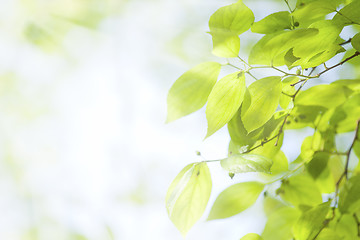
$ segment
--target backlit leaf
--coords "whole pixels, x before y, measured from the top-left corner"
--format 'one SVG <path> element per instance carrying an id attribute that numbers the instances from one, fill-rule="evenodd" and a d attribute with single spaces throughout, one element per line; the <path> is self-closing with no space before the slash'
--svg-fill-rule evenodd
<path id="1" fill-rule="evenodd" d="M 339 197 L 339 209 L 341 213 L 353 213 L 359 210 L 360 210 L 360 174 L 349 179 L 346 183 L 344 187 L 341 191 Z"/>
<path id="2" fill-rule="evenodd" d="M 262 39 L 258 41 L 252 49 L 249 56 L 249 64 L 256 64 L 272 66 L 280 66 L 285 65 L 284 57 L 288 51 L 298 45 L 303 43 L 307 39 L 311 38 L 318 33 L 318 29 L 299 29 L 291 31 L 283 31 L 278 33 L 265 35 Z"/>
<path id="3" fill-rule="evenodd" d="M 198 110 L 204 106 L 212 89 L 216 82 L 221 68 L 221 64 L 214 62 L 206 62 L 196 66 L 188 71 L 178 78 L 169 91 L 167 102 L 168 115 L 167 116 L 167 122 L 170 122 Z"/>
<path id="4" fill-rule="evenodd" d="M 257 182 L 242 182 L 244 183 L 239 183 L 231 186 L 226 189 L 222 192 L 221 192 L 215 201 L 209 215 L 208 220 L 219 219 L 230 217 L 239 213 L 243 211 L 253 205 L 264 188 L 264 184 Z"/>
<path id="5" fill-rule="evenodd" d="M 280 11 L 282 12 L 277 12 L 269 15 L 263 19 L 257 22 L 255 22 L 251 28 L 251 31 L 256 33 L 267 34 L 272 33 L 286 29 L 290 29 L 291 27 L 291 20 L 290 13 L 287 11 Z"/>
<path id="6" fill-rule="evenodd" d="M 203 163 L 195 163 L 187 165 L 177 176 L 170 185 L 166 197 L 166 206 L 168 214 L 171 220 L 181 233 L 185 236 L 189 230 L 203 214 L 210 196 L 212 185 L 210 173 L 206 163 L 202 162 Z"/>
<path id="7" fill-rule="evenodd" d="M 242 108 L 241 116 L 245 129 L 250 132 L 262 126 L 271 118 L 279 104 L 279 101 L 282 88 L 281 79 L 280 77 L 267 77 L 256 81 L 249 86 L 248 90 L 250 94 L 250 105 L 245 97 L 244 105 L 246 104 L 250 106 L 246 109 Z"/>
<path id="8" fill-rule="evenodd" d="M 211 36 L 212 34 L 213 47 L 213 51 L 212 49 L 213 54 L 219 57 L 222 57 L 229 58 L 238 56 L 240 48 L 240 38 L 235 34 L 231 32 L 223 31 L 210 32 Z"/>
<path id="9" fill-rule="evenodd" d="M 328 85 L 318 85 L 310 88 L 304 91 L 301 91 L 295 99 L 295 105 L 299 104 L 304 105 L 317 106 L 321 106 L 327 108 L 333 108 L 340 105 L 346 101 L 348 92 L 347 88 L 339 86 L 334 84 Z"/>
<path id="10" fill-rule="evenodd" d="M 287 240 L 292 239 L 293 234 L 292 233 L 292 228 L 293 226 L 300 216 L 301 212 L 297 209 L 289 207 L 282 207 L 270 215 L 265 226 L 262 236 L 264 240 Z"/>
<path id="11" fill-rule="evenodd" d="M 263 240 L 263 238 L 259 235 L 255 233 L 250 233 L 246 235 L 239 240 Z"/>
<path id="12" fill-rule="evenodd" d="M 345 6 L 333 17 L 333 21 L 337 23 L 336 24 L 343 26 L 349 25 L 352 24 L 360 24 L 360 13 L 359 15 L 360 9 L 360 1 L 358 0 L 354 0 L 349 4 Z"/>
<path id="13" fill-rule="evenodd" d="M 210 32 L 223 31 L 221 32 L 227 31 L 239 35 L 244 32 L 248 30 L 252 24 L 254 20 L 254 16 L 251 10 L 244 4 L 243 4 L 242 0 L 237 1 L 239 2 L 223 7 L 219 8 L 210 18 L 209 23 Z"/>
<path id="14" fill-rule="evenodd" d="M 286 180 L 283 181 L 281 186 L 279 190 L 280 196 L 286 201 L 293 204 L 295 206 L 303 205 L 314 206 L 318 204 L 322 203 L 322 199 L 321 194 L 314 181 L 310 176 L 304 175 L 295 175 Z"/>
<path id="15" fill-rule="evenodd" d="M 225 159 L 221 160 L 221 164 L 222 168 L 230 172 L 235 173 L 256 172 L 264 172 L 269 173 L 272 165 L 272 160 L 266 157 L 260 155 L 252 154 L 235 154 L 237 155 L 232 155 Z"/>
<path id="16" fill-rule="evenodd" d="M 230 121 L 233 116 L 235 115 L 241 104 L 243 100 L 246 88 L 245 83 L 245 77 L 243 72 L 237 72 L 228 75 L 218 81 L 215 85 L 208 98 L 208 101 L 206 109 L 206 116 L 208 124 L 208 129 L 206 137 L 208 137 L 214 133 Z"/>
<path id="17" fill-rule="evenodd" d="M 360 33 L 358 33 L 352 38 L 351 43 L 355 50 L 356 49 L 359 53 L 360 51 Z"/>
<path id="18" fill-rule="evenodd" d="M 310 240 L 314 239 L 324 226 L 325 219 L 329 210 L 330 204 L 332 202 L 328 201 L 330 202 L 323 203 L 303 213 L 297 222 L 294 226 L 293 230 L 295 239 L 300 240 Z"/>

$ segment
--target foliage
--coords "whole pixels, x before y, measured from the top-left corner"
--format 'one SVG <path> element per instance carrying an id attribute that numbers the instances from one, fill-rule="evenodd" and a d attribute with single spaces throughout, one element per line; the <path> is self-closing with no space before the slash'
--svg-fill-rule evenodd
<path id="1" fill-rule="evenodd" d="M 210 17 L 209 26 L 213 44 L 213 54 L 228 61 L 224 64 L 209 62 L 200 64 L 182 75 L 171 88 L 168 97 L 168 123 L 202 108 L 207 101 L 206 114 L 208 125 L 207 138 L 226 125 L 231 138 L 228 158 L 190 164 L 181 171 L 169 188 L 166 203 L 170 218 L 184 236 L 203 214 L 209 198 L 212 184 L 207 164 L 218 162 L 229 175 L 259 172 L 259 181 L 236 183 L 220 193 L 212 206 L 208 220 L 231 217 L 250 207 L 264 193 L 263 203 L 268 220 L 261 236 L 252 232 L 240 239 L 288 240 L 339 239 L 360 239 L 360 138 L 360 79 L 341 79 L 325 83 L 322 78 L 346 65 L 356 70 L 360 65 L 358 60 L 360 53 L 360 0 L 312 0 L 282 1 L 289 11 L 274 12 L 256 23 L 253 11 L 241 1 L 220 8 Z M 313 128 L 313 134 L 305 138 L 301 146 L 301 152 L 297 158 L 289 161 L 281 149 L 284 135 L 288 129 L 301 129 L 306 127 Z M 254 43 L 246 60 L 240 56 L 240 34 L 249 30 L 255 34 L 264 34 L 260 40 Z M 345 151 L 340 151 L 335 140 L 341 133 L 353 134 Z M 233 73 L 220 77 L 220 68 L 233 68 Z M 257 72 L 265 70 L 266 78 L 256 79 Z M 308 81 L 315 85 L 306 89 Z"/>

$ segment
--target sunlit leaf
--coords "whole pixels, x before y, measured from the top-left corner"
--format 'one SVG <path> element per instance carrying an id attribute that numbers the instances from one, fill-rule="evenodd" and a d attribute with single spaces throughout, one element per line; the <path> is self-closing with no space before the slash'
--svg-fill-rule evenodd
<path id="1" fill-rule="evenodd" d="M 268 219 L 263 232 L 262 236 L 264 240 L 287 240 L 291 239 L 293 235 L 292 232 L 292 228 L 293 226 L 300 216 L 301 212 L 298 210 L 294 208 L 288 207 L 284 207 L 279 209 L 272 214 L 270 216 Z"/>
<path id="2" fill-rule="evenodd" d="M 328 85 L 318 85 L 310 88 L 304 91 L 301 91 L 295 99 L 295 105 L 299 104 L 304 105 L 317 106 L 321 106 L 327 108 L 333 108 L 342 104 L 347 100 L 348 93 L 349 89 L 333 84 Z"/>
<path id="3" fill-rule="evenodd" d="M 322 203 L 322 199 L 321 194 L 314 181 L 310 176 L 304 175 L 296 175 L 283 181 L 281 186 L 278 191 L 283 199 L 288 202 L 293 204 L 295 206 L 303 205 L 314 206 Z"/>
<path id="4" fill-rule="evenodd" d="M 352 38 L 351 43 L 354 48 L 355 49 L 360 52 L 360 33 L 358 33 Z"/>
<path id="5" fill-rule="evenodd" d="M 203 214 L 210 196 L 212 184 L 209 170 L 205 162 L 200 163 L 188 164 L 177 176 L 170 185 L 166 197 L 166 206 L 168 214 L 171 220 L 181 233 L 185 236 L 189 230 Z"/>
<path id="6" fill-rule="evenodd" d="M 330 120 L 330 123 L 335 126 L 337 134 L 338 133 L 340 133 L 347 132 L 355 130 L 360 114 L 360 94 L 355 94 L 348 98 L 346 102 L 342 105 L 337 108 Z"/>
<path id="7" fill-rule="evenodd" d="M 263 238 L 259 235 L 255 233 L 250 233 L 246 235 L 239 240 L 263 240 Z"/>
<path id="8" fill-rule="evenodd" d="M 225 159 L 221 160 L 221 164 L 222 168 L 230 172 L 235 173 L 256 172 L 264 172 L 269 173 L 272 164 L 272 160 L 266 157 L 260 155 L 252 154 L 239 154 L 235 155 L 232 155 Z"/>
<path id="9" fill-rule="evenodd" d="M 215 31 L 210 33 L 212 37 L 213 45 L 213 51 L 212 49 L 213 54 L 219 57 L 222 57 L 229 58 L 238 56 L 240 48 L 240 38 L 235 34 L 231 32 L 225 31 Z"/>
<path id="10" fill-rule="evenodd" d="M 208 137 L 214 133 L 230 121 L 233 116 L 235 115 L 241 104 L 243 100 L 246 88 L 245 83 L 245 77 L 243 72 L 236 72 L 226 76 L 218 81 L 215 85 L 208 98 L 208 101 L 206 109 L 206 116 L 208 124 L 208 129 L 206 137 Z"/>
<path id="11" fill-rule="evenodd" d="M 333 55 L 329 55 L 328 58 L 323 58 L 324 62 L 336 55 L 337 51 L 341 48 L 336 42 L 337 39 L 342 29 L 343 28 L 336 26 L 338 25 L 333 24 L 331 20 L 324 20 L 313 23 L 308 28 L 318 29 L 318 34 L 304 39 L 304 41 L 293 48 L 293 52 L 294 56 L 300 58 L 291 65 L 296 66 L 298 65 L 304 68 L 314 67 L 322 63 L 321 61 L 319 62 L 315 61 L 315 62 L 309 61 L 318 54 L 322 53 L 331 49 Z"/>
<path id="12" fill-rule="evenodd" d="M 250 94 L 250 105 L 247 101 L 246 97 L 243 103 L 249 105 L 248 109 L 242 108 L 241 116 L 245 129 L 250 132 L 262 126 L 271 118 L 279 104 L 279 101 L 282 88 L 281 79 L 280 77 L 267 77 L 256 81 L 250 85 L 248 89 Z"/>
<path id="13" fill-rule="evenodd" d="M 257 22 L 255 22 L 251 28 L 251 31 L 256 33 L 267 34 L 272 33 L 286 29 L 290 29 L 291 27 L 291 20 L 290 13 L 287 11 L 280 11 L 282 12 L 277 12 L 269 15 L 263 19 Z"/>
<path id="14" fill-rule="evenodd" d="M 330 204 L 332 202 L 328 201 L 330 202 L 323 203 L 303 213 L 297 222 L 294 226 L 293 230 L 295 239 L 300 240 L 307 240 L 314 239 L 325 225 L 325 219 L 329 210 Z"/>
<path id="15" fill-rule="evenodd" d="M 222 192 L 220 194 L 215 201 L 209 215 L 208 220 L 219 219 L 230 217 L 239 213 L 243 211 L 253 205 L 264 188 L 264 184 L 257 182 L 242 182 L 244 183 L 239 183 L 231 186 L 226 189 Z"/>
<path id="16" fill-rule="evenodd" d="M 284 57 L 289 50 L 309 39 L 316 35 L 319 31 L 316 29 L 297 29 L 299 30 L 287 31 L 283 31 L 278 33 L 265 35 L 262 39 L 258 41 L 252 49 L 249 56 L 249 64 L 257 64 L 273 66 L 278 66 L 285 65 Z"/>
<path id="17" fill-rule="evenodd" d="M 223 31 L 227 31 L 239 35 L 248 30 L 254 21 L 254 16 L 252 12 L 246 5 L 242 3 L 242 0 L 237 1 L 239 2 L 223 7 L 219 8 L 210 18 L 209 23 L 209 27 L 211 32 Z"/>
<path id="18" fill-rule="evenodd" d="M 169 91 L 168 96 L 167 103 L 168 109 L 167 122 L 170 122 L 198 110 L 204 106 L 211 91 L 217 80 L 221 67 L 220 63 L 212 62 L 207 62 L 198 65 L 183 74 L 173 85 Z"/>
<path id="19" fill-rule="evenodd" d="M 341 191 L 339 197 L 339 209 L 341 213 L 353 213 L 359 210 L 360 210 L 360 174 L 349 179 L 346 183 L 344 187 Z"/>
<path id="20" fill-rule="evenodd" d="M 333 21 L 337 23 L 336 24 L 343 26 L 349 25 L 352 24 L 360 24 L 360 13 L 359 15 L 360 9 L 360 1 L 356 0 L 355 0 L 350 3 L 342 8 L 333 18 Z"/>

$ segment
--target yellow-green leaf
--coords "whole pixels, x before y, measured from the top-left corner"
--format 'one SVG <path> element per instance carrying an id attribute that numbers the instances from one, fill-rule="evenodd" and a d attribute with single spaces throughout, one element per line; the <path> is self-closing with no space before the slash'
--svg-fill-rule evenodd
<path id="1" fill-rule="evenodd" d="M 281 186 L 278 191 L 283 199 L 288 202 L 293 204 L 295 206 L 303 205 L 314 206 L 318 204 L 322 203 L 322 198 L 321 194 L 314 181 L 310 176 L 306 175 L 297 175 L 283 181 Z"/>
<path id="2" fill-rule="evenodd" d="M 313 240 L 325 225 L 325 219 L 327 214 L 329 210 L 330 204 L 332 202 L 328 201 L 330 202 L 323 203 L 303 213 L 300 218 L 294 226 L 293 230 L 295 239 L 298 240 Z"/>
<path id="3" fill-rule="evenodd" d="M 167 102 L 167 108 L 168 112 L 167 117 L 167 122 L 170 122 L 198 110 L 204 106 L 211 91 L 217 80 L 221 67 L 220 63 L 212 62 L 206 62 L 196 66 L 188 71 L 178 78 L 169 91 Z"/>
<path id="4" fill-rule="evenodd" d="M 345 102 L 347 98 L 348 93 L 348 89 L 344 87 L 340 86 L 336 84 L 331 84 L 327 85 L 323 84 L 324 85 L 317 85 L 299 93 L 295 100 L 295 105 L 299 104 L 302 105 L 321 106 L 327 108 L 333 108 L 338 106 Z"/>
<path id="5" fill-rule="evenodd" d="M 259 21 L 254 23 L 251 28 L 251 31 L 256 33 L 267 34 L 272 33 L 286 29 L 290 29 L 291 27 L 291 17 L 289 12 L 287 11 L 281 11 L 269 15 L 263 19 Z"/>
<path id="6" fill-rule="evenodd" d="M 352 38 L 351 43 L 355 50 L 356 49 L 359 53 L 360 51 L 360 33 L 358 33 Z"/>
<path id="7" fill-rule="evenodd" d="M 218 81 L 215 85 L 208 98 L 208 101 L 206 109 L 206 116 L 208 124 L 208 128 L 206 137 L 208 137 L 214 133 L 230 121 L 233 116 L 235 115 L 241 104 L 243 100 L 246 88 L 245 83 L 245 77 L 243 72 L 237 72 L 228 75 Z"/>
<path id="8" fill-rule="evenodd" d="M 255 233 L 250 233 L 246 235 L 239 240 L 263 240 L 263 238 L 259 235 Z"/>
<path id="9" fill-rule="evenodd" d="M 222 192 L 220 194 L 215 201 L 209 215 L 208 220 L 219 219 L 230 217 L 239 213 L 243 211 L 253 205 L 264 188 L 264 184 L 257 182 L 244 182 L 233 185 L 226 189 Z"/>
<path id="10" fill-rule="evenodd" d="M 347 213 L 353 213 L 359 210 L 360 210 L 360 175 L 358 175 L 353 177 L 347 181 L 344 187 L 341 191 L 339 197 L 339 209 L 342 214 Z"/>
<path id="11" fill-rule="evenodd" d="M 217 56 L 226 58 L 237 57 L 239 53 L 240 47 L 240 38 L 235 34 L 231 32 L 225 31 L 213 31 L 215 32 L 210 32 L 210 33 L 212 37 L 213 44 L 213 48 L 212 53 Z"/>
<path id="12" fill-rule="evenodd" d="M 166 197 L 166 206 L 168 214 L 171 220 L 181 233 L 185 236 L 190 229 L 203 214 L 210 196 L 212 185 L 210 173 L 206 163 L 202 162 L 203 163 L 195 163 L 187 165 L 177 176 L 170 185 Z"/>
<path id="13" fill-rule="evenodd" d="M 220 161 L 222 168 L 232 173 L 258 172 L 264 172 L 269 173 L 272 165 L 272 160 L 264 156 L 259 155 L 255 154 L 235 154 L 237 155 L 232 155 L 229 157 Z"/>
<path id="14" fill-rule="evenodd" d="M 245 98 L 244 105 L 248 105 L 248 108 L 242 108 L 241 116 L 245 129 L 250 132 L 262 126 L 271 118 L 279 104 L 280 95 L 282 89 L 281 78 L 275 76 L 273 77 L 267 77 L 256 81 L 249 86 L 248 91 L 249 89 L 250 98 Z"/>
<path id="15" fill-rule="evenodd" d="M 254 16 L 251 10 L 244 4 L 243 4 L 242 0 L 237 1 L 239 2 L 223 7 L 219 8 L 210 18 L 209 23 L 210 32 L 227 31 L 238 35 L 248 30 L 254 21 Z"/>
<path id="16" fill-rule="evenodd" d="M 293 226 L 300 216 L 300 211 L 294 208 L 288 207 L 282 207 L 270 215 L 263 231 L 262 236 L 265 240 L 287 240 L 292 239 L 293 234 L 292 233 L 292 228 Z"/>

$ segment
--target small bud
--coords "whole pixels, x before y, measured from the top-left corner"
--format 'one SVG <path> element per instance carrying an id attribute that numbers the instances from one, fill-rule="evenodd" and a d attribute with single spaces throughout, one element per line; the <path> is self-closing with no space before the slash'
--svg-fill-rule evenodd
<path id="1" fill-rule="evenodd" d="M 298 70 L 297 68 L 296 75 L 300 75 L 301 72 L 299 68 Z"/>
<path id="2" fill-rule="evenodd" d="M 232 180 L 235 174 L 231 172 L 229 172 L 229 176 Z"/>
<path id="3" fill-rule="evenodd" d="M 295 22 L 294 25 L 296 27 L 300 26 L 299 25 L 299 22 Z"/>

